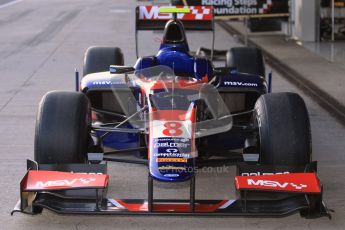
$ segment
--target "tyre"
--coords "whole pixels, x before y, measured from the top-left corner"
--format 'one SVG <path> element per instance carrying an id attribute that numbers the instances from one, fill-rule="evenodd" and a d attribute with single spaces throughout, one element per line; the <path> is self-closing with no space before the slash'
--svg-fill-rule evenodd
<path id="1" fill-rule="evenodd" d="M 90 117 L 90 108 L 88 99 L 84 94 L 76 92 L 58 91 L 53 91 L 44 95 L 40 103 L 36 123 L 34 153 L 34 159 L 40 164 L 77 163 L 84 163 L 86 160 L 86 156 L 88 144 Z"/>
<path id="2" fill-rule="evenodd" d="M 259 76 L 265 77 L 265 68 L 264 59 L 261 50 L 256 48 L 242 47 L 234 47 L 236 48 L 232 48 L 227 52 L 226 57 L 226 63 L 227 67 L 236 67 L 239 72 L 247 73 L 257 75 L 261 75 Z"/>
<path id="3" fill-rule="evenodd" d="M 268 165 L 300 166 L 304 166 L 311 161 L 311 137 L 309 117 L 306 106 L 303 100 L 298 94 L 292 93 L 271 93 L 260 96 L 255 105 L 255 114 L 254 112 L 255 123 L 258 125 L 259 131 L 260 155 L 259 160 L 261 164 Z"/>
<path id="4" fill-rule="evenodd" d="M 121 49 L 116 47 L 92 47 L 88 48 L 84 56 L 83 71 L 83 76 L 89 74 L 98 72 L 109 71 L 110 64 L 111 65 L 124 65 L 124 58 Z"/>

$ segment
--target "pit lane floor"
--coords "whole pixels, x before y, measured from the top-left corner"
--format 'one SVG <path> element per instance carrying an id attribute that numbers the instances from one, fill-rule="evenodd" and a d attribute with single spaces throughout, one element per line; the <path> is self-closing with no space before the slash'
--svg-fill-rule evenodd
<path id="1" fill-rule="evenodd" d="M 135 1 L 85 0 L 70 1 L 66 0 L 24 0 L 0 9 L 0 131 L 2 135 L 0 141 L 1 148 L 0 153 L 0 192 L 1 202 L 0 211 L 1 229 L 11 230 L 18 229 L 32 230 L 39 229 L 197 229 L 342 229 L 345 224 L 344 169 L 345 157 L 343 151 L 345 147 L 345 129 L 315 103 L 273 70 L 273 91 L 291 91 L 300 93 L 306 101 L 311 118 L 313 141 L 313 158 L 319 161 L 319 175 L 325 186 L 324 198 L 328 206 L 336 211 L 331 221 L 326 218 L 311 220 L 301 219 L 298 214 L 281 219 L 265 218 L 206 218 L 172 217 L 137 217 L 61 216 L 45 211 L 42 215 L 32 216 L 17 214 L 11 218 L 10 213 L 19 196 L 19 182 L 25 172 L 25 159 L 33 157 L 33 148 L 35 117 L 39 101 L 43 94 L 50 90 L 74 90 L 74 68 L 82 69 L 82 57 L 87 47 L 94 45 L 117 46 L 121 47 L 125 56 L 125 64 L 133 65 L 135 61 L 134 36 L 134 11 Z M 142 198 L 147 197 L 146 184 L 147 169 L 143 166 L 115 163 L 109 165 L 110 177 L 110 195 L 114 197 L 127 198 L 133 197 Z M 228 199 L 234 197 L 233 182 L 234 168 L 227 172 L 205 170 L 197 175 L 197 198 L 205 199 L 210 198 Z M 188 187 L 183 184 L 176 185 L 156 184 L 155 196 L 162 198 L 188 198 Z M 155 38 L 161 35 L 157 33 L 143 32 L 140 36 L 140 54 L 145 55 L 155 53 L 158 49 L 159 43 Z M 225 49 L 240 45 L 219 27 L 217 27 L 216 40 L 216 48 Z M 200 45 L 210 46 L 210 34 L 192 33 L 187 35 L 193 51 Z M 1 4 L 10 1 L 0 1 Z"/>

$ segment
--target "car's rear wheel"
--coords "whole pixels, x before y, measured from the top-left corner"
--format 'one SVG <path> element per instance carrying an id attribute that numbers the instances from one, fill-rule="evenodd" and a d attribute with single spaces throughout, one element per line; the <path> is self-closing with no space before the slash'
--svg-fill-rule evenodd
<path id="1" fill-rule="evenodd" d="M 88 98 L 84 94 L 76 92 L 58 91 L 53 91 L 45 94 L 40 103 L 36 123 L 34 154 L 34 159 L 40 164 L 75 163 L 82 163 L 86 162 L 90 122 L 90 107 Z"/>
<path id="2" fill-rule="evenodd" d="M 259 160 L 261 164 L 266 165 L 303 166 L 311 162 L 311 138 L 309 116 L 306 106 L 303 100 L 298 94 L 292 93 L 271 93 L 260 96 L 255 105 L 255 113 L 254 118 L 259 130 L 260 155 Z"/>
<path id="3" fill-rule="evenodd" d="M 259 75 L 263 77 L 265 77 L 265 68 L 264 59 L 261 50 L 257 48 L 243 47 L 234 47 L 229 50 L 226 55 L 226 63 L 227 67 L 236 67 L 239 72 L 247 73 L 252 74 Z"/>
<path id="4" fill-rule="evenodd" d="M 112 65 L 124 65 L 124 59 L 123 54 L 120 48 L 116 47 L 95 47 L 97 46 L 88 48 L 86 52 L 84 57 L 83 72 L 83 76 L 89 74 L 98 72 L 109 71 L 109 66 Z"/>

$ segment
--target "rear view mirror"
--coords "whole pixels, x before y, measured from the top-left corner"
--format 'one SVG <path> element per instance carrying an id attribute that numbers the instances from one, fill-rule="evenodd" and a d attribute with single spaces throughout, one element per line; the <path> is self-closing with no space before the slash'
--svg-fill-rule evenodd
<path id="1" fill-rule="evenodd" d="M 227 75 L 235 71 L 236 71 L 238 70 L 234 67 L 216 67 L 213 69 L 214 75 L 218 76 L 221 75 Z"/>
<path id="2" fill-rule="evenodd" d="M 111 65 L 109 69 L 110 73 L 113 74 L 117 74 L 130 73 L 135 71 L 135 68 L 134 68 L 130 66 L 123 66 L 115 65 Z"/>

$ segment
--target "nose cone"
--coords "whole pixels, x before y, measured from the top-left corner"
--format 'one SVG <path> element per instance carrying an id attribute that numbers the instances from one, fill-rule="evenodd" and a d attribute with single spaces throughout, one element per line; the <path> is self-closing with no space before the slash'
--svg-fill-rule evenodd
<path id="1" fill-rule="evenodd" d="M 189 179 L 193 175 L 194 171 L 194 159 L 192 155 L 192 141 L 190 138 L 168 137 L 162 137 L 158 138 L 153 138 L 151 144 L 150 150 L 152 151 L 150 154 L 150 174 L 156 179 L 162 181 L 184 181 Z"/>
<path id="2" fill-rule="evenodd" d="M 188 111 L 180 110 L 164 110 L 151 114 L 150 123 L 149 148 L 149 167 L 150 175 L 154 178 L 161 181 L 173 181 L 175 182 L 188 180 L 194 173 L 195 146 L 194 135 L 192 125 L 192 120 L 194 119 L 187 118 Z"/>

